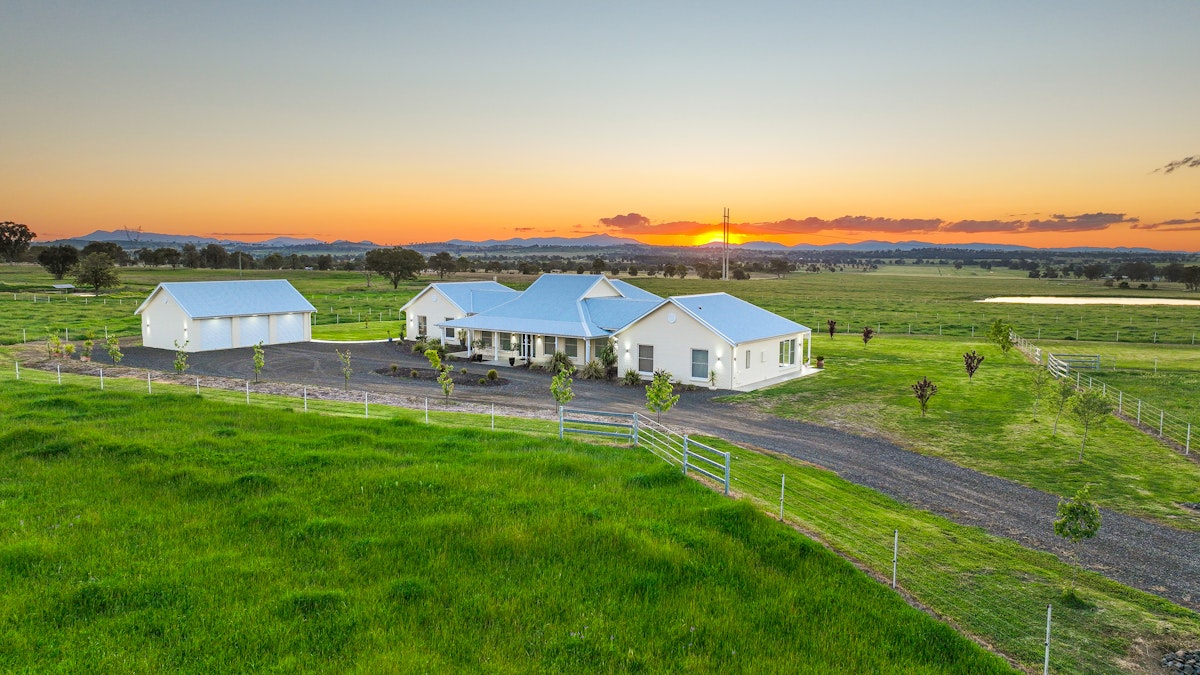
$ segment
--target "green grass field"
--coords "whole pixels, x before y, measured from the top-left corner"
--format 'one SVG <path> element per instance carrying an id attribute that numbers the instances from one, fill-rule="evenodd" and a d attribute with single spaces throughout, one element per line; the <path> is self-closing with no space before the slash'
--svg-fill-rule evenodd
<path id="1" fill-rule="evenodd" d="M 354 420 L 219 403 L 184 394 L 139 394 L 8 381 L 0 392 L 0 415 L 17 423 L 0 432 L 0 523 L 0 668 L 6 671 L 111 672 L 631 672 L 635 671 L 1009 673 L 1008 665 L 923 614 L 825 550 L 763 516 L 747 503 L 731 502 L 682 477 L 644 452 L 485 431 L 428 429 L 410 419 Z"/>
<path id="2" fill-rule="evenodd" d="M 1083 432 L 1066 412 L 1059 422 L 1057 436 L 1052 431 L 1057 408 L 1047 394 L 1034 414 L 1030 380 L 1033 367 L 1014 349 L 1004 356 L 994 345 L 968 341 L 884 335 L 864 346 L 859 336 L 830 338 L 820 335 L 813 350 L 826 356 L 826 369 L 822 374 L 731 399 L 753 404 L 773 414 L 885 438 L 906 447 L 1055 494 L 1069 496 L 1085 484 L 1091 484 L 1093 497 L 1103 506 L 1187 529 L 1200 530 L 1200 514 L 1179 504 L 1200 501 L 1200 465 L 1113 418 L 1090 432 L 1083 460 L 1078 459 Z M 922 417 L 909 385 L 926 376 L 940 388 L 930 402 L 928 416 Z M 986 357 L 973 382 L 967 379 L 961 354 L 974 349 Z"/>

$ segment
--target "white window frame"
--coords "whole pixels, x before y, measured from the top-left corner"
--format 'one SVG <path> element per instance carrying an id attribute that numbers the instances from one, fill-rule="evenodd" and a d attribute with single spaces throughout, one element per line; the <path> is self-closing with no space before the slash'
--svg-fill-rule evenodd
<path id="1" fill-rule="evenodd" d="M 563 350 L 569 358 L 573 359 L 578 357 L 578 340 L 575 338 L 564 338 Z"/>
<path id="2" fill-rule="evenodd" d="M 710 370 L 711 372 L 710 350 L 706 349 L 697 349 L 695 348 L 691 350 L 691 379 L 698 380 L 707 381 Z M 704 352 L 704 363 L 703 374 L 698 376 L 696 373 L 696 367 L 699 363 L 696 358 L 698 352 Z"/>
<path id="3" fill-rule="evenodd" d="M 551 356 L 558 352 L 557 346 L 558 338 L 554 336 L 543 336 L 543 353 L 548 356 Z"/>
<path id="4" fill-rule="evenodd" d="M 443 329 L 443 342 L 456 341 L 456 332 L 453 327 L 445 326 Z M 446 322 L 452 321 L 455 317 L 444 317 Z"/>
<path id="5" fill-rule="evenodd" d="M 780 368 L 796 366 L 796 338 L 780 341 L 779 347 Z"/>
<path id="6" fill-rule="evenodd" d="M 648 345 L 638 344 L 637 361 L 638 359 L 638 373 L 653 374 L 654 370 L 654 345 Z M 642 367 L 644 360 L 649 360 L 650 370 L 644 370 Z M 649 357 L 643 356 L 643 349 L 649 349 Z"/>

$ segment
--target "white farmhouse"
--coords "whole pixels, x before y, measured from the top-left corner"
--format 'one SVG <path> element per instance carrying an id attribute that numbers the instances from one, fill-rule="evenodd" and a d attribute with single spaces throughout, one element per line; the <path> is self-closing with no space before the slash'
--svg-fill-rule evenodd
<path id="1" fill-rule="evenodd" d="M 143 346 L 174 350 L 179 343 L 186 352 L 199 352 L 250 346 L 261 342 L 267 345 L 311 341 L 311 314 L 317 310 L 286 280 L 249 280 L 245 281 L 177 282 L 160 283 L 134 313 L 141 316 Z"/>
<path id="2" fill-rule="evenodd" d="M 494 281 L 478 281 L 474 282 L 433 282 L 400 308 L 405 314 L 405 335 L 412 339 L 429 337 L 429 329 L 445 322 L 482 312 L 513 299 L 521 293 Z M 459 345 L 456 329 L 451 327 L 434 330 L 434 336 L 441 338 L 444 344 Z"/>
<path id="3" fill-rule="evenodd" d="M 667 370 L 678 381 L 700 385 L 714 382 L 719 388 L 748 391 L 816 372 L 806 365 L 811 357 L 811 329 L 724 293 L 670 297 L 665 299 L 625 282 L 600 275 L 545 274 L 523 292 L 509 291 L 505 297 L 487 296 L 488 308 L 475 306 L 473 312 L 456 302 L 459 317 L 425 321 L 439 328 L 447 342 L 458 345 L 458 331 L 467 333 L 467 352 L 480 351 L 484 359 L 495 364 L 545 362 L 556 352 L 563 352 L 578 366 L 596 357 L 605 344 L 614 341 L 618 356 L 617 367 L 622 371 L 633 370 L 647 380 L 655 370 Z M 437 292 L 442 308 L 447 297 L 471 291 L 466 282 L 433 284 L 409 303 L 409 325 L 421 324 L 418 300 Z M 436 304 L 427 298 L 424 307 Z"/>

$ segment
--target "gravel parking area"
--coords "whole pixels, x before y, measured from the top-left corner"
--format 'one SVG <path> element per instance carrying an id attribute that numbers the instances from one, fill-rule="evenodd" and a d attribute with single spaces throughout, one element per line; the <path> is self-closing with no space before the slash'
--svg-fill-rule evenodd
<path id="1" fill-rule="evenodd" d="M 1068 550 L 1052 530 L 1058 497 L 940 460 L 911 452 L 887 442 L 766 415 L 746 407 L 712 401 L 722 393 L 701 390 L 684 393 L 678 405 L 668 415 L 672 425 L 784 454 L 831 470 L 850 481 L 880 491 L 900 501 L 1016 541 L 1028 547 L 1067 557 Z M 1200 535 L 1105 510 L 1104 525 L 1098 536 L 1087 544 L 1086 567 L 1118 581 L 1194 609 L 1200 609 Z M 400 343 L 341 344 L 302 343 L 267 347 L 263 380 L 339 388 L 344 380 L 334 348 L 352 352 L 351 388 L 408 400 L 442 396 L 437 382 L 379 375 L 373 371 L 395 364 L 402 369 L 429 366 L 427 361 Z M 497 368 L 509 384 L 487 387 L 459 385 L 453 399 L 460 404 L 495 404 L 498 409 L 525 416 L 553 417 L 556 408 L 549 392 L 549 373 L 519 368 Z M 639 387 L 575 380 L 573 406 L 621 412 L 644 411 L 644 391 Z M 252 379 L 251 348 L 191 354 L 189 375 Z M 130 346 L 121 365 L 172 372 L 173 352 Z M 490 365 L 460 361 L 454 363 L 483 378 Z"/>

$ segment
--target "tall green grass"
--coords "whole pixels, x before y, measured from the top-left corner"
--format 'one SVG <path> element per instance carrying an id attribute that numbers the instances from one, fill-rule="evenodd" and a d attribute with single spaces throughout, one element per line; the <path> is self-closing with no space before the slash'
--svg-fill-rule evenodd
<path id="1" fill-rule="evenodd" d="M 714 495 L 643 452 L 474 429 L 431 429 L 412 419 L 354 420 L 216 402 L 185 394 L 139 394 L 10 381 L 0 391 L 0 558 L 0 669 L 7 671 L 118 672 L 428 672 L 653 672 L 697 670 L 736 672 L 1008 672 L 1006 664 L 920 612 L 820 547 L 742 504 Z"/>

